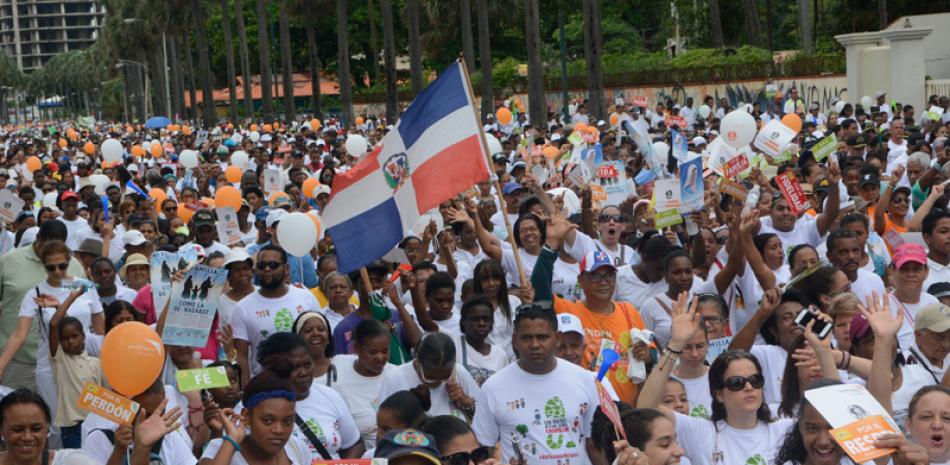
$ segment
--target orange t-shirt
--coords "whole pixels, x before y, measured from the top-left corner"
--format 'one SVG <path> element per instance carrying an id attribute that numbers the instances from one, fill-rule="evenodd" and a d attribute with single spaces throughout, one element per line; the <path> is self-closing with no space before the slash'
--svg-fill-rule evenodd
<path id="1" fill-rule="evenodd" d="M 555 296 L 554 305 L 556 313 L 571 313 L 579 318 L 584 328 L 585 348 L 582 366 L 595 372 L 600 370 L 600 352 L 606 348 L 614 349 L 621 357 L 609 370 L 608 375 L 611 383 L 622 401 L 635 405 L 639 387 L 627 376 L 628 362 L 628 351 L 632 346 L 629 330 L 633 328 L 644 329 L 645 326 L 637 309 L 627 302 L 614 302 L 614 311 L 608 315 L 592 312 L 581 302 L 572 302 Z"/>
<path id="2" fill-rule="evenodd" d="M 884 218 L 885 222 L 884 233 L 882 237 L 884 240 L 889 252 L 893 255 L 895 247 L 901 245 L 904 241 L 900 234 L 908 232 L 908 227 L 899 225 L 892 221 L 889 214 L 885 213 Z"/>

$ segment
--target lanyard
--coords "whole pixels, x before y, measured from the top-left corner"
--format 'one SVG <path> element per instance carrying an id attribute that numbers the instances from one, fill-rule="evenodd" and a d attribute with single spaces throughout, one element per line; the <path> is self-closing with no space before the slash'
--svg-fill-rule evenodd
<path id="1" fill-rule="evenodd" d="M 914 318 L 907 309 L 904 304 L 897 299 L 897 298 L 892 296 L 894 301 L 896 302 L 903 312 L 905 316 L 909 321 L 912 327 L 914 324 L 915 320 Z"/>

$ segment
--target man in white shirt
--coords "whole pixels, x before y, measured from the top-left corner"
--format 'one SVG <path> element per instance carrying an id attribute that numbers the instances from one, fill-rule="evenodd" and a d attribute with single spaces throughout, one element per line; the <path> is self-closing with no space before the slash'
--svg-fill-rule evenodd
<path id="1" fill-rule="evenodd" d="M 887 120 L 891 121 L 893 118 L 892 110 L 890 106 L 886 101 L 886 92 L 882 90 L 875 92 L 875 97 L 877 105 L 881 108 L 881 110 L 887 114 Z"/>
<path id="2" fill-rule="evenodd" d="M 828 168 L 828 178 L 829 183 L 825 209 L 813 220 L 796 216 L 783 196 L 774 197 L 770 217 L 763 219 L 759 233 L 775 233 L 780 239 L 787 253 L 794 246 L 800 244 L 809 244 L 816 247 L 821 243 L 821 239 L 830 229 L 834 224 L 838 215 L 840 204 L 839 188 L 841 173 L 838 165 L 834 164 Z"/>
<path id="3" fill-rule="evenodd" d="M 573 114 L 572 119 L 572 123 L 575 124 L 580 123 L 589 124 L 589 117 L 587 113 L 586 105 L 581 104 L 578 105 L 576 113 Z"/>
<path id="4" fill-rule="evenodd" d="M 195 243 L 201 245 L 208 254 L 218 251 L 225 255 L 229 254 L 230 248 L 214 239 L 217 237 L 217 229 L 214 215 L 208 210 L 198 210 L 193 216 L 191 220 L 194 233 L 192 242 L 186 245 Z"/>
<path id="5" fill-rule="evenodd" d="M 873 273 L 861 268 L 860 263 L 862 252 L 858 237 L 853 231 L 842 229 L 831 232 L 827 240 L 827 258 L 835 267 L 845 273 L 850 283 L 851 291 L 862 303 L 866 301 L 867 296 L 875 292 L 880 296 L 885 295 L 885 287 L 880 277 Z"/>
<path id="6" fill-rule="evenodd" d="M 809 113 L 804 117 L 804 122 L 811 122 L 818 126 L 825 125 L 827 120 L 825 115 L 819 112 L 820 108 L 818 102 L 813 102 L 809 107 Z"/>
<path id="7" fill-rule="evenodd" d="M 903 120 L 899 119 L 891 122 L 888 130 L 889 136 L 887 143 L 888 150 L 887 157 L 888 168 L 893 169 L 889 166 L 900 156 L 907 153 L 907 143 L 904 137 L 904 124 Z"/>
<path id="8" fill-rule="evenodd" d="M 590 437 L 594 413 L 601 403 L 595 380 L 583 368 L 556 357 L 558 342 L 557 328 L 558 322 L 550 302 L 543 302 L 519 307 L 514 324 L 513 342 L 521 358 L 495 374 L 484 383 L 478 399 L 472 426 L 479 443 L 489 446 L 501 442 L 503 462 L 510 463 L 514 459 L 520 459 L 528 465 L 555 465 L 566 460 L 573 465 L 590 465 L 586 439 Z"/>
<path id="9" fill-rule="evenodd" d="M 60 201 L 59 205 L 63 213 L 62 217 L 58 218 L 66 225 L 68 233 L 66 244 L 71 250 L 77 250 L 80 243 L 80 232 L 89 227 L 87 221 L 78 215 L 78 210 L 79 196 L 73 191 L 67 189 L 60 197 Z"/>
<path id="10" fill-rule="evenodd" d="M 914 323 L 914 344 L 903 352 L 908 364 L 918 364 L 930 373 L 934 380 L 934 384 L 940 384 L 948 368 L 947 359 L 950 352 L 950 307 L 942 304 L 929 304 L 918 311 Z"/>

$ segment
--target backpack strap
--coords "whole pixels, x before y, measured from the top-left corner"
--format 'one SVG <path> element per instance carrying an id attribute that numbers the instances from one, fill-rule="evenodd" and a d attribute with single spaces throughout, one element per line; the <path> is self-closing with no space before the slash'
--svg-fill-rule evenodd
<path id="1" fill-rule="evenodd" d="M 332 456 L 321 441 L 316 436 L 314 433 L 298 414 L 295 414 L 295 422 L 301 431 L 307 438 L 310 443 L 314 446 L 324 460 L 332 460 Z"/>

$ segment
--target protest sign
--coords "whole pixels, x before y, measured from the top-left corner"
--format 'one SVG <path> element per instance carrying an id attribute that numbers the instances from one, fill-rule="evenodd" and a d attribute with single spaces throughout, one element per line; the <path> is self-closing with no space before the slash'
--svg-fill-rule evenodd
<path id="1" fill-rule="evenodd" d="M 150 280 L 154 306 L 156 312 L 156 316 L 160 316 L 163 312 L 167 301 L 170 295 L 172 286 L 171 277 L 175 272 L 184 270 L 197 264 L 197 251 L 190 247 L 181 249 L 176 253 L 158 251 L 154 252 L 150 259 Z"/>
<path id="2" fill-rule="evenodd" d="M 811 150 L 817 162 L 821 162 L 837 150 L 837 139 L 836 134 L 832 133 L 819 140 L 816 144 L 812 146 Z"/>
<path id="3" fill-rule="evenodd" d="M 197 211 L 207 209 L 210 207 L 206 202 L 199 200 L 194 200 L 186 203 L 185 206 L 186 208 L 193 211 Z"/>
<path id="4" fill-rule="evenodd" d="M 725 162 L 722 166 L 723 176 L 726 178 L 733 178 L 735 177 L 750 167 L 749 157 L 744 153 L 740 153 Z"/>
<path id="5" fill-rule="evenodd" d="M 626 179 L 625 167 L 622 161 L 609 161 L 599 165 L 596 172 L 595 177 L 596 184 L 603 190 L 604 196 L 604 200 L 610 205 L 618 205 L 627 199 L 630 193 L 630 186 Z"/>
<path id="6" fill-rule="evenodd" d="M 845 452 L 859 463 L 889 454 L 894 451 L 887 449 L 876 449 L 872 446 L 875 437 L 887 433 L 898 433 L 900 430 L 895 421 L 879 402 L 870 394 L 864 386 L 855 384 L 840 384 L 805 390 L 805 397 L 832 427 L 831 435 L 840 444 Z M 867 457 L 860 460 L 856 457 Z"/>
<path id="7" fill-rule="evenodd" d="M 778 186 L 780 191 L 788 204 L 794 215 L 798 215 L 810 208 L 810 204 L 801 186 L 795 176 L 791 171 L 788 171 L 775 177 L 775 181 Z"/>
<path id="8" fill-rule="evenodd" d="M 940 121 L 942 115 L 944 111 L 942 107 L 936 106 L 931 106 L 925 114 L 926 117 L 934 121 Z"/>
<path id="9" fill-rule="evenodd" d="M 678 209 L 672 209 L 661 212 L 657 212 L 655 215 L 655 227 L 660 229 L 672 226 L 683 222 L 683 219 Z"/>
<path id="10" fill-rule="evenodd" d="M 217 306 L 227 275 L 227 269 L 197 265 L 186 272 L 183 280 L 172 284 L 171 302 L 162 337 L 165 344 L 193 347 L 204 347 L 207 343 Z"/>
<path id="11" fill-rule="evenodd" d="M 856 463 L 863 463 L 892 454 L 896 450 L 892 448 L 876 448 L 873 444 L 877 437 L 885 434 L 898 432 L 890 426 L 882 416 L 876 415 L 867 417 L 845 426 L 831 430 L 832 437 Z"/>
<path id="12" fill-rule="evenodd" d="M 568 171 L 568 178 L 572 184 L 580 186 L 585 186 L 590 183 L 594 176 L 593 170 L 591 168 L 587 163 L 581 161 Z"/>
<path id="13" fill-rule="evenodd" d="M 715 339 L 708 341 L 708 348 L 706 357 L 706 361 L 711 365 L 720 354 L 726 351 L 733 338 L 732 336 L 726 336 L 726 337 Z"/>
<path id="14" fill-rule="evenodd" d="M 621 421 L 620 413 L 615 402 L 610 398 L 609 394 L 601 383 L 600 381 L 595 381 L 597 388 L 600 401 L 601 410 L 610 421 L 614 428 L 616 433 L 620 435 L 621 438 L 626 439 L 625 431 Z"/>
<path id="15" fill-rule="evenodd" d="M 578 131 L 574 131 L 568 136 L 567 140 L 574 146 L 577 146 L 584 142 L 583 135 Z"/>
<path id="16" fill-rule="evenodd" d="M 238 223 L 236 211 L 231 207 L 216 207 L 217 218 L 216 225 L 220 242 L 230 246 L 240 243 L 241 239 L 241 232 Z"/>
<path id="17" fill-rule="evenodd" d="M 272 195 L 283 190 L 280 181 L 280 170 L 275 168 L 268 168 L 264 170 L 264 191 L 268 198 Z"/>
<path id="18" fill-rule="evenodd" d="M 645 96 L 633 96 L 631 100 L 634 106 L 644 108 L 648 106 L 648 98 Z"/>
<path id="19" fill-rule="evenodd" d="M 704 196 L 704 187 L 702 173 L 702 157 L 698 156 L 679 165 L 679 173 L 681 197 L 681 213 L 688 213 L 701 210 L 703 206 Z"/>
<path id="20" fill-rule="evenodd" d="M 686 121 L 684 117 L 668 115 L 665 119 L 665 123 L 667 127 L 677 127 L 683 130 L 687 129 Z"/>
<path id="21" fill-rule="evenodd" d="M 135 402 L 94 383 L 88 382 L 77 400 L 77 406 L 82 409 L 100 416 L 121 425 L 131 425 L 139 409 L 139 404 Z"/>
<path id="22" fill-rule="evenodd" d="M 176 381 L 180 392 L 185 392 L 230 386 L 230 382 L 225 367 L 221 366 L 211 367 L 198 369 L 180 370 L 176 372 Z"/>
<path id="23" fill-rule="evenodd" d="M 681 204 L 681 196 L 679 180 L 674 178 L 667 178 L 656 181 L 653 193 L 655 207 L 655 211 L 660 212 L 680 208 Z"/>
<path id="24" fill-rule="evenodd" d="M 98 285 L 92 281 L 86 279 L 74 277 L 67 280 L 62 280 L 60 288 L 71 291 L 82 290 L 85 292 L 86 290 L 98 288 Z"/>
<path id="25" fill-rule="evenodd" d="M 15 222 L 16 217 L 23 209 L 25 202 L 21 199 L 12 191 L 8 189 L 0 189 L 0 220 L 7 224 Z"/>
<path id="26" fill-rule="evenodd" d="M 748 195 L 748 191 L 744 185 L 740 183 L 727 178 L 722 178 L 720 188 L 720 192 L 723 194 L 728 195 L 744 203 Z"/>
<path id="27" fill-rule="evenodd" d="M 793 140 L 797 133 L 777 119 L 773 119 L 760 130 L 753 141 L 754 146 L 770 156 L 775 157 L 779 156 L 781 149 Z"/>
<path id="28" fill-rule="evenodd" d="M 688 147 L 686 137 L 681 132 L 671 128 L 670 132 L 672 137 L 671 138 L 672 146 L 671 148 L 674 158 L 680 162 L 685 161 L 690 155 L 688 151 Z"/>

